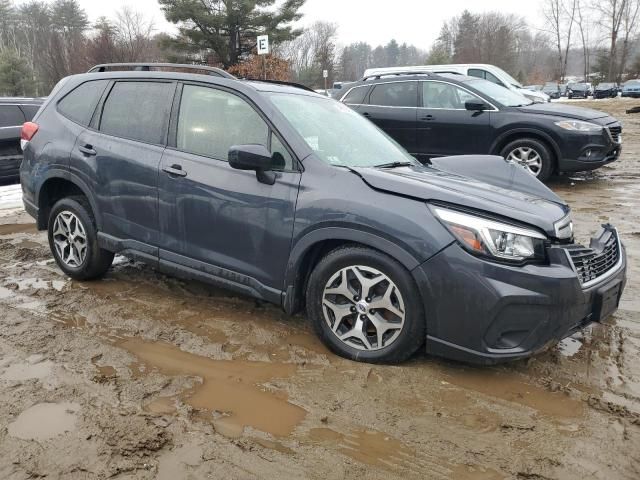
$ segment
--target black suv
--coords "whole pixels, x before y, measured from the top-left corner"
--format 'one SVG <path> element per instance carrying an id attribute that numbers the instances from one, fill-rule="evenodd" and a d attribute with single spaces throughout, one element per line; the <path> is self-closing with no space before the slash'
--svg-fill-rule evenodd
<path id="1" fill-rule="evenodd" d="M 517 93 L 485 80 L 453 74 L 397 74 L 367 78 L 350 87 L 341 97 L 341 101 L 372 121 L 420 160 L 446 155 L 473 154 L 496 154 L 519 163 L 544 182 L 554 172 L 591 170 L 618 159 L 621 152 L 621 124 L 614 118 L 599 111 L 559 104 L 535 104 Z"/>
<path id="2" fill-rule="evenodd" d="M 19 170 L 22 159 L 22 152 L 20 146 L 20 137 L 22 126 L 26 121 L 30 121 L 43 103 L 43 99 L 33 98 L 5 98 L 0 98 L 0 181 L 11 179 L 17 179 L 19 175 Z"/>
<path id="3" fill-rule="evenodd" d="M 34 120 L 24 125 L 25 147 L 21 175 L 24 203 L 40 229 L 47 229 L 51 251 L 59 267 L 73 279 L 90 280 L 107 273 L 116 252 L 142 260 L 163 271 L 206 281 L 280 305 L 290 314 L 304 307 L 319 337 L 336 353 L 359 361 L 392 362 L 404 360 L 426 343 L 427 352 L 469 361 L 488 363 L 528 356 L 591 322 L 604 319 L 617 308 L 626 277 L 626 255 L 615 228 L 606 224 L 587 247 L 574 243 L 569 206 L 518 165 L 496 156 L 467 156 L 437 159 L 425 167 L 368 121 L 339 102 L 293 86 L 182 73 L 141 71 L 92 73 L 69 77 L 60 82 Z"/>

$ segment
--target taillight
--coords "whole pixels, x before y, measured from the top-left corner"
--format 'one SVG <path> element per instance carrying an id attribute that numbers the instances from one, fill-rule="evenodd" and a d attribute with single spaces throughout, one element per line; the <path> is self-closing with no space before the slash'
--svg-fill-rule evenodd
<path id="1" fill-rule="evenodd" d="M 39 127 L 36 123 L 32 122 L 27 122 L 23 124 L 21 132 L 21 147 L 23 151 L 29 142 L 34 137 L 37 132 Z"/>

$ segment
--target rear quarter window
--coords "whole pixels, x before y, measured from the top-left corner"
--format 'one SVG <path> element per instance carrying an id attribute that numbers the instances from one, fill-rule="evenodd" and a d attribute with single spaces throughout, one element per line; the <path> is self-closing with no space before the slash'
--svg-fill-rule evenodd
<path id="1" fill-rule="evenodd" d="M 174 83 L 167 83 L 144 81 L 127 82 L 123 81 L 115 84 L 111 90 L 103 108 L 100 125 L 100 131 L 106 134 L 153 144 L 160 144 L 164 143 L 175 87 Z"/>
<path id="2" fill-rule="evenodd" d="M 95 110 L 96 106 L 108 83 L 108 80 L 96 80 L 86 82 L 78 86 L 64 97 L 58 104 L 58 111 L 63 115 L 71 120 L 84 126 L 88 126 Z"/>
<path id="3" fill-rule="evenodd" d="M 25 117 L 26 122 L 27 121 L 31 121 L 41 106 L 37 105 L 21 105 L 20 107 Z"/>
<path id="4" fill-rule="evenodd" d="M 17 105 L 0 105 L 0 127 L 22 126 L 25 121 L 24 115 L 20 109 Z"/>

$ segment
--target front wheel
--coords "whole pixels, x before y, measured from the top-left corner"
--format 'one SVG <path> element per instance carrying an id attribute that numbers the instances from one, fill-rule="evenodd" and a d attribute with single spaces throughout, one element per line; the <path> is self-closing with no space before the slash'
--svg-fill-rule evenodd
<path id="1" fill-rule="evenodd" d="M 53 207 L 50 214 L 48 225 L 48 237 L 51 250 L 55 260 L 61 270 L 70 277 L 77 280 L 89 280 L 101 277 L 105 274 L 111 265 L 114 257 L 114 253 L 101 249 L 98 245 L 96 224 L 89 204 L 85 197 L 75 196 L 59 200 Z"/>
<path id="2" fill-rule="evenodd" d="M 511 142 L 502 149 L 500 155 L 506 159 L 517 163 L 523 166 L 528 172 L 536 177 L 543 182 L 549 179 L 553 171 L 554 166 L 552 154 L 548 147 L 539 140 L 532 138 L 523 138 Z"/>
<path id="3" fill-rule="evenodd" d="M 310 277 L 306 294 L 307 312 L 320 339 L 333 351 L 339 355 L 353 360 L 377 363 L 397 363 L 405 360 L 415 353 L 424 343 L 426 335 L 426 327 L 421 298 L 412 276 L 401 264 L 384 254 L 364 247 L 349 246 L 336 249 L 324 257 L 315 268 Z"/>

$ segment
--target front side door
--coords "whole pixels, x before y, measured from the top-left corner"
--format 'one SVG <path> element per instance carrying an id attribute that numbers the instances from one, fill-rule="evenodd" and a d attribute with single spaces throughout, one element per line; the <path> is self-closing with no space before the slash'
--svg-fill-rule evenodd
<path id="1" fill-rule="evenodd" d="M 91 182 L 102 217 L 102 232 L 122 240 L 135 241 L 131 246 L 152 255 L 156 252 L 159 240 L 157 179 L 159 166 L 165 145 L 169 119 L 176 83 L 168 81 L 118 81 L 113 84 L 95 121 L 98 129 L 88 128 L 78 136 L 71 158 L 71 167 Z"/>
<path id="2" fill-rule="evenodd" d="M 430 157 L 465 154 L 488 154 L 491 145 L 490 116 L 490 111 L 468 111 L 465 106 L 466 101 L 471 100 L 479 102 L 485 102 L 469 91 L 451 83 L 435 80 L 421 81 L 421 99 L 422 105 L 419 109 L 417 117 L 418 125 L 418 143 L 420 156 Z"/>
<path id="3" fill-rule="evenodd" d="M 182 89 L 169 147 L 163 154 L 159 179 L 160 221 L 161 236 L 160 261 L 166 264 L 177 264 L 245 285 L 282 289 L 285 269 L 289 254 L 300 175 L 298 164 L 280 139 L 249 101 L 232 91 L 206 86 L 185 84 Z M 230 146 L 244 144 L 262 144 L 268 148 L 279 166 L 275 183 L 271 185 L 259 182 L 254 171 L 242 171 L 231 168 L 227 160 Z"/>
<path id="4" fill-rule="evenodd" d="M 357 109 L 359 113 L 373 122 L 412 154 L 417 152 L 416 135 L 416 120 L 418 101 L 418 81 L 398 81 L 376 84 L 371 90 L 368 96 L 368 102 Z"/>

